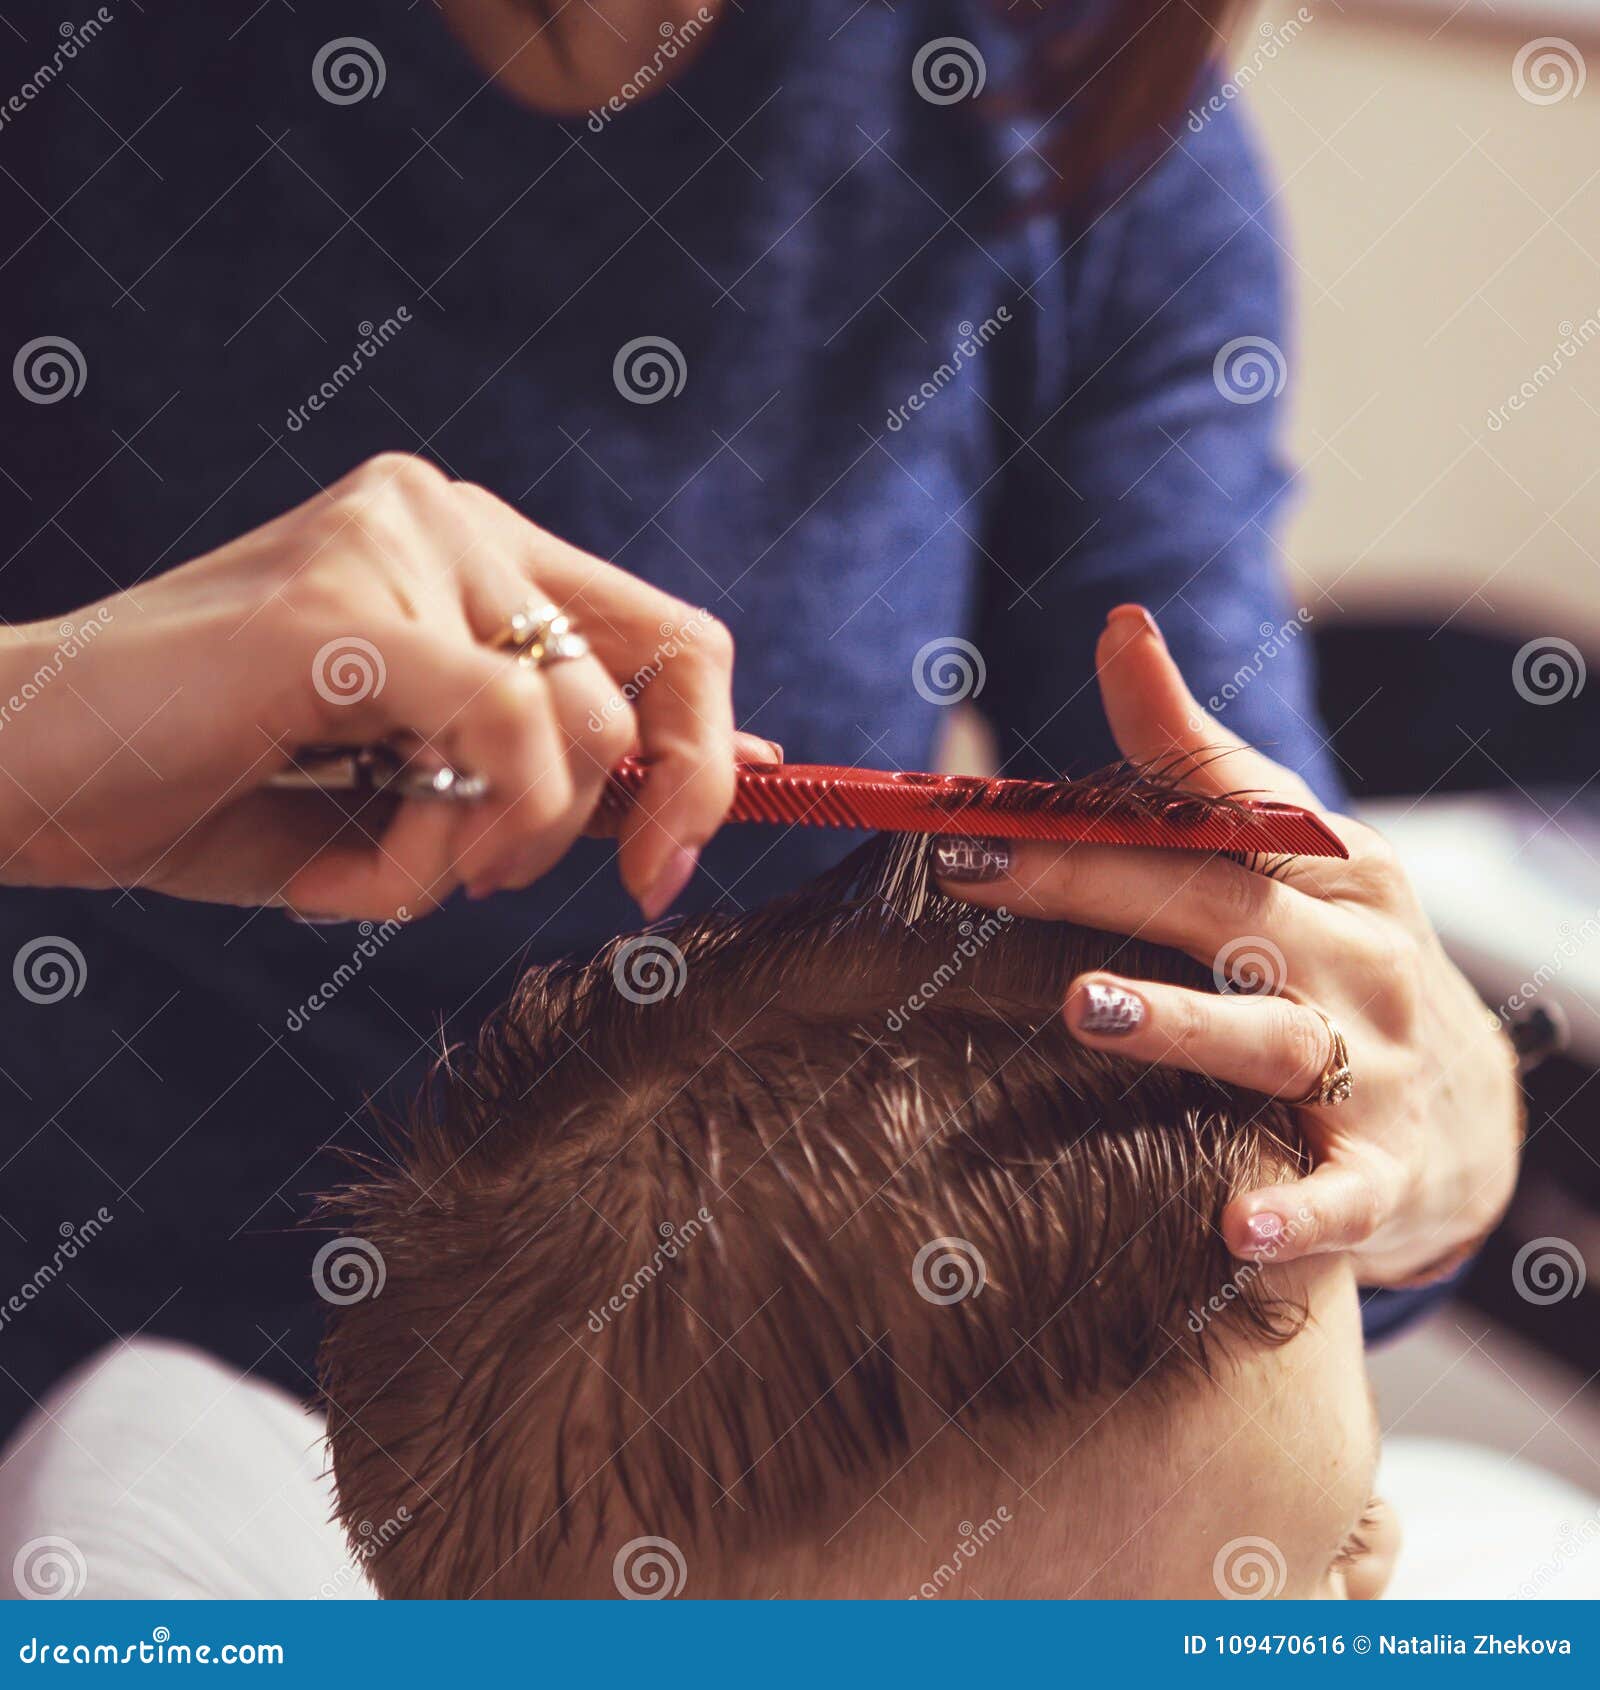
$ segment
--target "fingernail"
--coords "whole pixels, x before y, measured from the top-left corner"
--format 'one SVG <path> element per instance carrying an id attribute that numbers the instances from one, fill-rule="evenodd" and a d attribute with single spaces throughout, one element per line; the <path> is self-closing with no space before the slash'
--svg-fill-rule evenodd
<path id="1" fill-rule="evenodd" d="M 352 918 L 341 915 L 323 915 L 286 908 L 283 913 L 288 920 L 297 924 L 312 927 L 316 927 L 347 924 Z"/>
<path id="2" fill-rule="evenodd" d="M 1283 1234 L 1284 1224 L 1282 1217 L 1272 1211 L 1262 1211 L 1250 1217 L 1245 1228 L 1248 1246 L 1254 1249 L 1267 1249 Z"/>
<path id="3" fill-rule="evenodd" d="M 682 893 L 692 877 L 698 862 L 699 851 L 676 845 L 649 890 L 638 902 L 647 921 L 655 921 L 667 911 Z"/>
<path id="4" fill-rule="evenodd" d="M 1140 604 L 1124 604 L 1113 608 L 1107 617 L 1107 628 L 1118 622 L 1136 624 L 1140 630 L 1165 649 L 1165 642 L 1158 625 L 1149 611 Z"/>
<path id="5" fill-rule="evenodd" d="M 1011 842 L 1003 839 L 962 836 L 937 836 L 932 843 L 931 850 L 934 869 L 938 877 L 959 884 L 976 884 L 1001 880 L 1010 870 L 1013 859 Z"/>
<path id="6" fill-rule="evenodd" d="M 1078 1017 L 1078 1026 L 1082 1031 L 1106 1035 L 1123 1035 L 1137 1030 L 1145 1022 L 1146 1010 L 1143 1000 L 1135 994 L 1119 987 L 1098 982 L 1088 982 L 1083 989 L 1083 1004 Z"/>
<path id="7" fill-rule="evenodd" d="M 786 760 L 783 746 L 779 743 L 769 739 L 764 741 L 772 753 L 775 760 L 780 764 Z"/>

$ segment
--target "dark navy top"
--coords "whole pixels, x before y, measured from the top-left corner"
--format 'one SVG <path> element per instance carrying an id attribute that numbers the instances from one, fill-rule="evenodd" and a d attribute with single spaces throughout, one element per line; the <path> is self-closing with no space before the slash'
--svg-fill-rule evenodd
<path id="1" fill-rule="evenodd" d="M 1005 215 L 1042 173 L 1027 124 L 957 95 L 981 73 L 991 95 L 1012 77 L 1018 43 L 983 5 L 745 0 L 670 86 L 650 73 L 620 111 L 560 121 L 525 110 L 488 85 L 429 4 L 107 6 L 67 37 L 57 8 L 20 0 L 0 39 L 0 176 L 0 316 L 15 377 L 0 394 L 0 617 L 51 619 L 239 536 L 384 448 L 412 450 L 495 490 L 552 530 L 726 619 L 738 639 L 738 718 L 798 759 L 924 768 L 960 669 L 939 662 L 940 642 L 967 640 L 1008 773 L 1089 769 L 1112 755 L 1092 684 L 1091 649 L 1107 608 L 1129 598 L 1151 606 L 1200 697 L 1223 697 L 1228 722 L 1334 792 L 1308 693 L 1304 641 L 1275 637 L 1288 617 L 1272 538 L 1287 479 L 1275 451 L 1286 347 L 1274 216 L 1234 107 L 1192 127 L 1092 223 Z M 302 1389 L 321 1311 L 307 1276 L 317 1238 L 295 1230 L 311 1194 L 339 1177 L 328 1147 L 372 1148 L 368 1103 L 413 1087 L 442 1034 L 465 1035 L 528 962 L 586 948 L 635 920 L 602 847 L 586 846 L 525 895 L 464 903 L 389 938 L 135 892 L 4 894 L 0 960 L 53 936 L 82 952 L 81 991 L 43 1004 L 8 989 L 1 1054 L 0 1290 L 45 1280 L 0 1327 L 0 1386 L 13 1413 L 67 1363 L 118 1332 L 173 1333 Z M 839 835 L 726 830 L 683 904 L 751 904 L 824 866 L 851 842 Z M 113 1218 L 61 1263 L 59 1240 L 103 1209 Z M 939 68 L 922 49 L 946 36 L 967 61 Z"/>

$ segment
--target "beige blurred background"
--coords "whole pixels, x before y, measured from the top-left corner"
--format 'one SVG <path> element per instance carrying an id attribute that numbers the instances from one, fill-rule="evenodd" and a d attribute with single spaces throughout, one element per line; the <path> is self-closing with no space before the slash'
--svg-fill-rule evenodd
<path id="1" fill-rule="evenodd" d="M 1513 620 L 1530 634 L 1558 632 L 1582 645 L 1600 638 L 1600 75 L 1600 8 L 1517 5 L 1429 8 L 1312 0 L 1271 58 L 1257 58 L 1268 35 L 1301 9 L 1276 0 L 1239 29 L 1228 64 L 1253 67 L 1245 98 L 1263 135 L 1280 187 L 1287 265 L 1298 294 L 1298 340 L 1288 351 L 1302 498 L 1288 535 L 1289 562 L 1321 614 L 1406 606 L 1431 619 Z M 1513 74 L 1519 48 L 1545 34 L 1572 42 L 1596 76 L 1583 90 L 1560 47 L 1522 75 L 1542 104 L 1520 94 Z M 1568 335 L 1595 336 L 1542 383 L 1536 373 Z M 1519 412 L 1488 420 L 1527 381 L 1538 389 Z"/>

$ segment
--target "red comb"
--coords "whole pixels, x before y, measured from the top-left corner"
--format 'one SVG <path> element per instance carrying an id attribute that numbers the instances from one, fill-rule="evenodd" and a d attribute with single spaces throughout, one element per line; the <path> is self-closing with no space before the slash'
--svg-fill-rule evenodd
<path id="1" fill-rule="evenodd" d="M 1205 799 L 1174 788 L 1155 795 L 1102 782 L 1037 781 L 878 771 L 818 765 L 745 765 L 740 766 L 729 821 L 915 833 L 940 833 L 1213 851 L 1347 857 L 1345 846 L 1318 815 L 1281 802 Z M 648 764 L 630 757 L 614 770 L 587 832 L 614 835 L 646 779 Z"/>

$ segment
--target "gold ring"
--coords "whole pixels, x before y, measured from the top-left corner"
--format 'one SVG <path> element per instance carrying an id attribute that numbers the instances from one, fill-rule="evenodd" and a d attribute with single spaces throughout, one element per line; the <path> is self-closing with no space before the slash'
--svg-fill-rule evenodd
<path id="1" fill-rule="evenodd" d="M 513 614 L 491 642 L 494 648 L 515 655 L 518 661 L 530 667 L 542 668 L 555 663 L 590 656 L 590 643 L 573 625 L 571 619 L 553 603 L 531 600 Z"/>
<path id="2" fill-rule="evenodd" d="M 1330 1036 L 1331 1046 L 1329 1058 L 1316 1082 L 1305 1096 L 1290 1100 L 1296 1107 L 1332 1107 L 1346 1102 L 1353 1092 L 1353 1075 L 1349 1062 L 1349 1053 L 1345 1038 L 1327 1015 L 1312 1005 L 1312 1010 L 1323 1022 Z"/>

